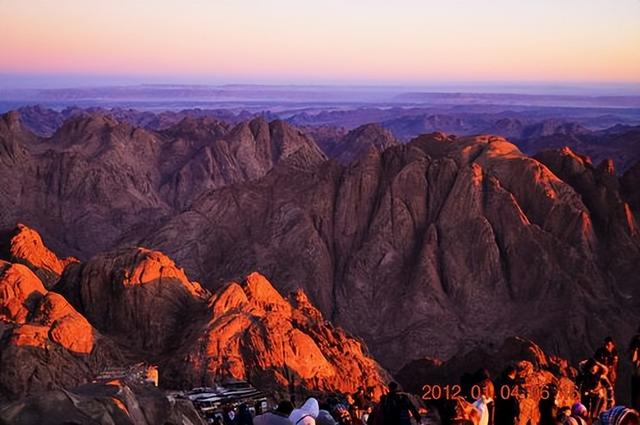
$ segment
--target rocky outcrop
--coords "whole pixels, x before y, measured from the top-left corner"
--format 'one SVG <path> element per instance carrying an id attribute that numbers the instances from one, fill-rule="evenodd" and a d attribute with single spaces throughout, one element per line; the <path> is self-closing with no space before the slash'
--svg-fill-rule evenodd
<path id="1" fill-rule="evenodd" d="M 558 150 L 544 151 L 534 156 L 564 181 L 573 187 L 589 210 L 599 244 L 596 251 L 599 260 L 607 264 L 607 268 L 615 277 L 619 288 L 629 294 L 634 294 L 637 290 L 634 274 L 638 271 L 637 260 L 640 256 L 640 229 L 630 206 L 623 198 L 619 181 L 615 174 L 615 167 L 613 161 L 605 160 L 595 167 L 589 158 L 575 153 L 569 147 Z"/>
<path id="2" fill-rule="evenodd" d="M 286 159 L 295 154 L 309 156 L 312 162 L 325 159 L 324 155 L 310 138 L 297 129 L 282 121 L 277 120 L 269 123 L 262 118 L 256 118 L 250 121 L 240 123 L 227 131 L 218 124 L 209 124 L 196 128 L 184 128 L 190 123 L 182 121 L 179 129 L 168 130 L 166 134 L 177 134 L 182 135 L 171 144 L 170 148 L 181 150 L 178 146 L 188 140 L 201 141 L 196 143 L 176 169 L 172 171 L 161 188 L 161 193 L 174 205 L 180 208 L 186 207 L 204 191 L 222 187 L 237 182 L 256 179 L 264 175 L 277 163 Z M 174 157 L 167 151 L 169 158 Z"/>
<path id="3" fill-rule="evenodd" d="M 38 138 L 23 126 L 20 120 L 20 113 L 13 111 L 0 116 L 0 164 L 4 165 L 13 164 L 25 159 L 26 153 L 25 146 L 34 142 Z"/>
<path id="4" fill-rule="evenodd" d="M 132 350 L 153 361 L 180 343 L 181 335 L 188 323 L 189 316 L 204 306 L 209 294 L 196 282 L 189 281 L 184 272 L 162 253 L 141 248 L 135 248 L 99 255 L 84 263 L 69 266 L 55 290 L 65 296 L 98 330 L 124 343 Z"/>
<path id="5" fill-rule="evenodd" d="M 632 209 L 636 214 L 636 219 L 640 218 L 640 192 L 637 187 L 640 187 L 640 161 L 625 172 L 621 180 L 621 189 L 624 197 L 630 205 Z"/>
<path id="6" fill-rule="evenodd" d="M 91 380 L 105 365 L 119 361 L 120 357 L 118 349 L 97 331 L 59 294 L 47 291 L 36 275 L 24 265 L 0 261 L 0 399 L 14 399 L 24 395 L 40 393 L 56 388 L 69 388 Z"/>
<path id="7" fill-rule="evenodd" d="M 70 257 L 62 259 L 59 258 L 45 246 L 39 234 L 34 230 L 22 224 L 18 224 L 14 230 L 4 237 L 4 241 L 0 242 L 0 257 L 6 260 L 23 264 L 30 268 L 44 284 L 46 288 L 50 289 L 59 279 L 67 265 L 77 261 L 77 259 Z"/>
<path id="8" fill-rule="evenodd" d="M 324 134 L 319 130 L 314 131 L 322 142 L 320 146 L 329 157 L 334 159 L 343 164 L 348 164 L 357 159 L 371 149 L 382 151 L 389 147 L 398 143 L 390 131 L 385 129 L 379 124 L 372 123 L 366 124 L 348 132 L 348 133 L 339 137 L 335 136 L 332 138 Z"/>
<path id="9" fill-rule="evenodd" d="M 371 387 L 379 397 L 385 384 L 386 374 L 368 354 L 364 345 L 341 329 L 335 328 L 325 320 L 317 309 L 312 306 L 302 291 L 295 292 L 289 300 L 282 297 L 265 277 L 257 273 L 251 273 L 242 284 L 232 282 L 210 299 L 206 318 L 200 327 L 190 329 L 195 340 L 170 361 L 161 378 L 180 385 L 209 385 L 229 379 L 248 380 L 261 389 L 279 391 L 289 388 L 297 388 L 330 391 L 352 392 L 360 386 Z"/>

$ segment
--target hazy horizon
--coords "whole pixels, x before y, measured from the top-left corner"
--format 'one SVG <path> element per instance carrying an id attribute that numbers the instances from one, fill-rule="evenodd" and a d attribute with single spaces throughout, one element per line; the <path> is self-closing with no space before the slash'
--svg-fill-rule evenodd
<path id="1" fill-rule="evenodd" d="M 433 1 L 405 0 L 391 4 L 382 0 L 345 2 L 330 0 L 321 5 L 290 0 L 261 1 L 253 0 L 207 2 L 196 0 L 181 3 L 174 0 L 123 2 L 65 0 L 60 2 L 6 0 L 1 2 L 3 53 L 0 57 L 0 83 L 11 78 L 15 87 L 52 88 L 150 83 L 189 84 L 266 84 L 398 86 L 547 86 L 632 86 L 640 84 L 640 0 L 537 1 L 524 4 L 501 0 L 483 1 L 460 0 L 443 4 Z"/>
<path id="2" fill-rule="evenodd" d="M 111 75 L 9 74 L 0 74 L 0 90 L 11 91 L 79 89 L 93 88 L 159 86 L 204 87 L 254 87 L 302 89 L 306 88 L 321 89 L 355 90 L 404 92 L 409 91 L 452 93 L 483 93 L 541 95 L 615 96 L 640 96 L 640 82 L 615 82 L 605 81 L 583 82 L 557 81 L 539 82 L 535 81 L 509 82 L 483 81 L 438 81 L 418 83 L 404 82 L 314 81 L 310 80 L 294 81 L 265 80 L 255 79 L 244 80 L 224 79 L 201 76 L 159 76 L 137 75 Z"/>

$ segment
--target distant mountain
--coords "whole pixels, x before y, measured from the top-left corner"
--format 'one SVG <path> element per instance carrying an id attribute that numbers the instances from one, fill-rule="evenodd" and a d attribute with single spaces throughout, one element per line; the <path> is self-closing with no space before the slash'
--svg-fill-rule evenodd
<path id="1" fill-rule="evenodd" d="M 100 113 L 84 113 L 68 118 L 51 138 L 39 138 L 24 127 L 17 113 L 9 113 L 0 117 L 0 176 L 5 184 L 0 189 L 0 200 L 9 207 L 0 210 L 0 228 L 9 228 L 25 217 L 30 225 L 38 226 L 56 250 L 71 255 L 86 257 L 114 246 L 121 237 L 128 233 L 139 234 L 185 207 L 206 191 L 240 181 L 255 179 L 264 175 L 277 163 L 294 155 L 300 160 L 313 162 L 325 160 L 325 156 L 310 138 L 283 121 L 267 122 L 260 117 L 233 126 L 207 118 L 185 118 L 174 126 L 160 133 L 136 127 Z"/>
<path id="2" fill-rule="evenodd" d="M 590 157 L 596 164 L 608 159 L 612 159 L 617 173 L 621 173 L 635 165 L 640 159 L 640 126 L 624 126 L 618 125 L 608 129 L 592 132 L 580 127 L 563 127 L 563 131 L 543 132 L 541 134 L 535 133 L 518 143 L 526 152 L 533 153 L 548 149 L 559 149 L 565 146 Z"/>
<path id="3" fill-rule="evenodd" d="M 270 121 L 278 119 L 278 115 L 268 112 L 253 113 L 246 111 L 235 112 L 224 109 L 198 109 L 166 110 L 155 112 L 117 107 L 111 108 L 97 107 L 83 108 L 71 106 L 60 109 L 54 109 L 38 105 L 17 108 L 22 123 L 28 130 L 41 137 L 50 137 L 61 127 L 66 120 L 74 116 L 90 114 L 97 115 L 107 115 L 120 122 L 151 130 L 164 130 L 174 126 L 184 119 L 199 119 L 206 118 L 218 120 L 230 123 L 237 123 L 259 117 Z"/>
<path id="4" fill-rule="evenodd" d="M 318 144 L 328 157 L 332 158 L 343 164 L 348 164 L 366 154 L 368 150 L 372 149 L 382 151 L 389 147 L 398 143 L 394 136 L 380 125 L 371 123 L 363 125 L 346 133 L 342 132 L 332 132 L 326 131 L 322 128 L 319 129 L 311 128 L 307 130 L 315 139 Z"/>

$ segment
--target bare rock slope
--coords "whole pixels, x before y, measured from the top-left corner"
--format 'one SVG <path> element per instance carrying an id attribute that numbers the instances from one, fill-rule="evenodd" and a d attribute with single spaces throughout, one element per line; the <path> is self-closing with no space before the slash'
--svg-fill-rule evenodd
<path id="1" fill-rule="evenodd" d="M 511 335 L 524 335 L 542 343 L 543 347 L 573 358 L 593 349 L 608 332 L 625 341 L 633 331 L 639 272 L 636 252 L 640 243 L 633 214 L 620 213 L 630 209 L 615 187 L 595 190 L 608 190 L 614 202 L 593 203 L 584 191 L 561 178 L 570 178 L 523 154 L 505 139 L 488 136 L 456 138 L 434 133 L 379 152 L 373 149 L 346 168 L 330 161 L 300 170 L 282 163 L 262 179 L 207 192 L 191 208 L 172 219 L 144 240 L 146 244 L 167 252 L 191 273 L 214 288 L 257 269 L 272 277 L 282 291 L 291 291 L 301 284 L 326 317 L 362 337 L 382 364 L 395 370 L 411 359 L 429 355 L 446 358 L 479 344 L 499 343 Z M 614 233 L 602 230 L 601 218 L 607 216 Z M 624 252 L 621 259 L 613 258 L 612 252 Z M 594 308 L 604 314 L 593 315 Z"/>

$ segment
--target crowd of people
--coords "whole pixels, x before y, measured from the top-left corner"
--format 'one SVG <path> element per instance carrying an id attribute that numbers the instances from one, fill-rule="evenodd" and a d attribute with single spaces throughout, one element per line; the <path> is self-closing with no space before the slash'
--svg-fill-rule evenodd
<path id="1" fill-rule="evenodd" d="M 551 382 L 544 387 L 544 396 L 538 395 L 539 422 L 535 424 L 520 417 L 520 399 L 529 396 L 524 388 L 517 390 L 521 385 L 516 367 L 508 366 L 501 375 L 493 381 L 487 371 L 482 369 L 473 374 L 466 374 L 461 377 L 462 396 L 452 400 L 442 400 L 419 407 L 414 397 L 401 391 L 396 383 L 390 382 L 388 392 L 375 404 L 370 391 L 359 388 L 357 392 L 346 396 L 334 394 L 322 399 L 309 398 L 297 408 L 290 400 L 281 401 L 275 410 L 253 416 L 244 404 L 220 420 L 219 425 L 408 425 L 417 424 L 454 425 L 640 425 L 638 410 L 640 406 L 640 328 L 637 335 L 633 337 L 629 349 L 632 370 L 631 383 L 631 407 L 616 405 L 614 391 L 617 383 L 619 356 L 613 339 L 608 337 L 592 357 L 580 362 L 575 383 L 580 397 L 570 406 L 558 406 L 558 388 Z M 496 396 L 495 388 L 506 388 L 511 389 Z M 478 389 L 474 395 L 470 388 Z"/>

